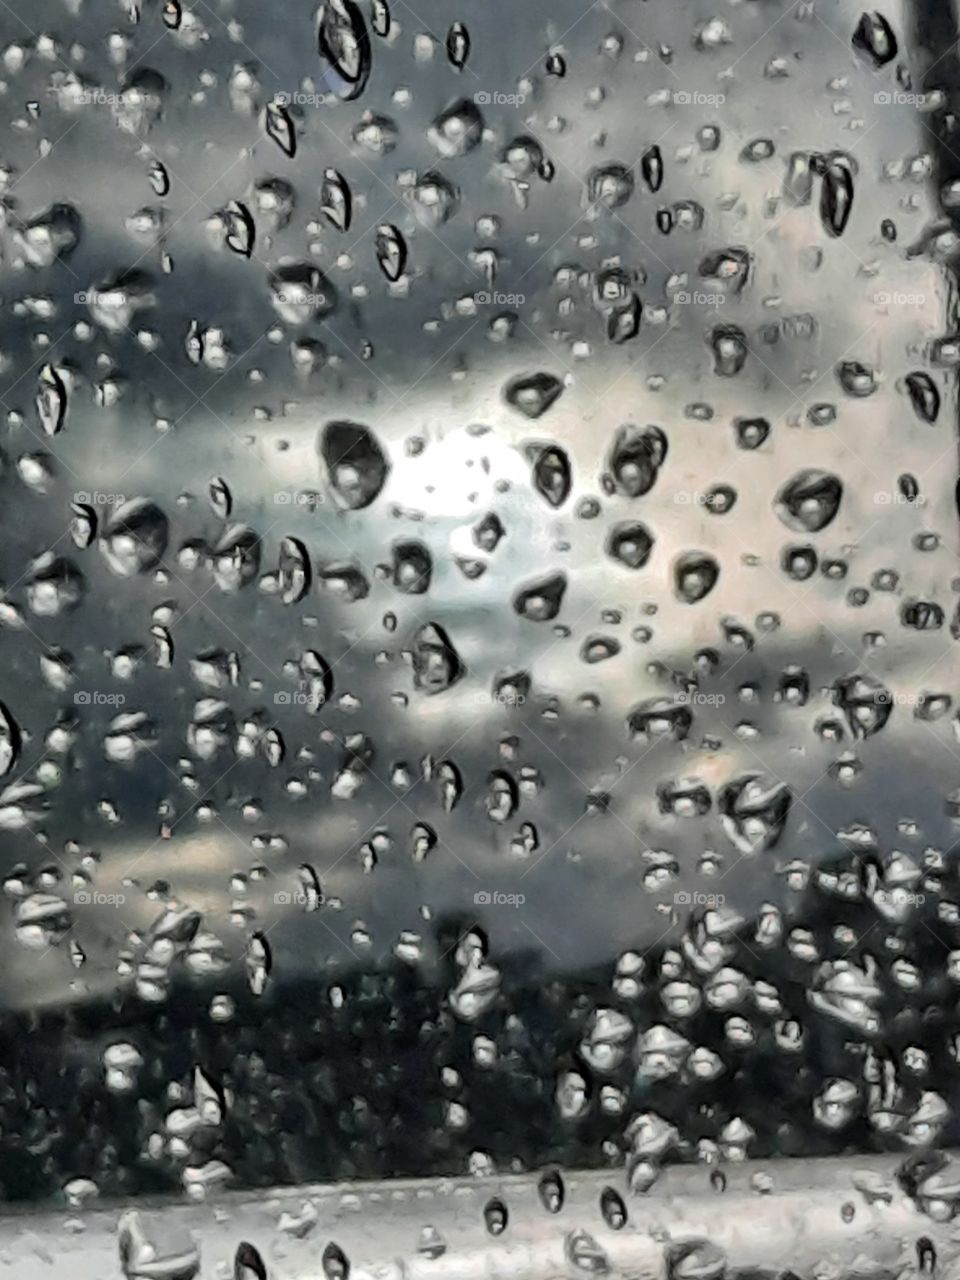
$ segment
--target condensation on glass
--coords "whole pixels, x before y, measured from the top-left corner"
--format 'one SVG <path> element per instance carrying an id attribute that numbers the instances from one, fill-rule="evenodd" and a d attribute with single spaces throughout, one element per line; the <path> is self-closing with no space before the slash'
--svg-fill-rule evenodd
<path id="1" fill-rule="evenodd" d="M 960 192 L 955 19 L 949 6 L 711 0 L 453 4 L 430 0 L 331 0 L 266 7 L 254 0 L 11 0 L 2 11 L 0 385 L 2 415 L 0 1069 L 0 1261 L 14 1267 L 123 1268 L 130 1280 L 346 1276 L 383 1263 L 415 1276 L 663 1270 L 687 1280 L 764 1266 L 783 1221 L 780 1268 L 931 1267 L 948 1255 L 960 1181 L 939 1151 L 956 1141 L 960 937 L 957 661 L 956 229 Z"/>

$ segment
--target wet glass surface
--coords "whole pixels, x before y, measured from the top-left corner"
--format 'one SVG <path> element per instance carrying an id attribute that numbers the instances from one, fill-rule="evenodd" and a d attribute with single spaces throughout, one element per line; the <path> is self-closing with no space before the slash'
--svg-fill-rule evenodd
<path id="1" fill-rule="evenodd" d="M 955 210 L 959 201 L 952 10 L 806 3 L 410 4 L 67 3 L 3 6 L 1 444 L 3 450 L 0 999 L 0 1189 L 8 1200 L 84 1199 L 337 1179 L 627 1166 L 629 1188 L 644 1192 L 670 1162 L 914 1149 L 955 1140 L 958 958 L 957 621 Z"/>

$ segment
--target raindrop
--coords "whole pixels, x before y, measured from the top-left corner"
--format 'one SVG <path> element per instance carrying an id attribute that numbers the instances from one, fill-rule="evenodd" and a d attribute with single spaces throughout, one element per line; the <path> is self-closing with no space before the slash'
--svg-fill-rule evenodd
<path id="1" fill-rule="evenodd" d="M 371 9 L 373 30 L 378 37 L 385 38 L 389 37 L 392 29 L 392 17 L 387 0 L 372 0 Z"/>
<path id="2" fill-rule="evenodd" d="M 345 1253 L 336 1243 L 331 1241 L 325 1248 L 322 1255 L 322 1266 L 326 1280 L 349 1280 L 350 1268 L 350 1263 Z"/>
<path id="3" fill-rule="evenodd" d="M 763 418 L 735 418 L 734 425 L 738 447 L 745 450 L 753 450 L 758 448 L 768 439 L 771 429 L 770 422 Z"/>
<path id="4" fill-rule="evenodd" d="M 406 264 L 408 252 L 406 242 L 394 224 L 383 224 L 376 229 L 376 256 L 381 269 L 388 281 L 397 282 L 403 274 Z"/>
<path id="5" fill-rule="evenodd" d="M 232 495 L 225 481 L 220 477 L 213 477 L 208 484 L 208 494 L 212 510 L 221 519 L 228 519 L 232 510 Z"/>
<path id="6" fill-rule="evenodd" d="M 667 1280 L 722 1280 L 726 1272 L 726 1257 L 718 1246 L 707 1240 L 690 1240 L 679 1244 L 668 1246 L 666 1261 Z"/>
<path id="7" fill-rule="evenodd" d="M 508 1212 L 505 1203 L 498 1198 L 493 1198 L 486 1203 L 483 1212 L 484 1220 L 487 1231 L 494 1236 L 500 1235 L 506 1230 L 508 1223 Z"/>
<path id="8" fill-rule="evenodd" d="M 776 508 L 781 520 L 791 529 L 809 533 L 819 532 L 831 523 L 837 514 L 843 493 L 842 481 L 836 475 L 816 469 L 807 469 L 799 472 L 781 488 L 776 499 Z"/>
<path id="9" fill-rule="evenodd" d="M 606 1186 L 601 1193 L 600 1204 L 603 1217 L 608 1226 L 613 1230 L 620 1230 L 626 1225 L 628 1218 L 627 1208 L 623 1199 L 614 1188 Z"/>
<path id="10" fill-rule="evenodd" d="M 41 369 L 38 380 L 38 391 L 36 399 L 36 408 L 44 431 L 49 437 L 58 434 L 64 426 L 68 403 L 68 395 L 64 381 L 55 367 L 46 363 Z"/>
<path id="11" fill-rule="evenodd" d="M 472 538 L 477 547 L 489 553 L 495 551 L 500 541 L 505 536 L 505 530 L 498 516 L 494 513 L 489 513 L 480 520 L 474 527 L 472 531 Z"/>
<path id="12" fill-rule="evenodd" d="M 630 713 L 627 720 L 627 727 L 632 738 L 642 737 L 652 741 L 658 738 L 670 737 L 675 741 L 683 741 L 688 735 L 693 723 L 693 715 L 688 704 L 661 697 L 646 700 Z"/>
<path id="13" fill-rule="evenodd" d="M 519 377 L 510 382 L 505 389 L 505 398 L 508 404 L 530 419 L 538 419 L 554 404 L 563 391 L 563 384 L 557 377 L 544 372 Z"/>
<path id="14" fill-rule="evenodd" d="M 781 780 L 770 780 L 758 774 L 750 773 L 722 787 L 718 801 L 718 807 L 724 829 L 735 846 L 743 853 L 752 853 L 774 847 L 783 834 L 791 808 L 792 796 L 789 787 Z"/>
<path id="15" fill-rule="evenodd" d="M 303 543 L 296 538 L 284 537 L 280 543 L 279 587 L 282 601 L 286 605 L 297 603 L 309 592 L 311 576 L 309 556 Z"/>
<path id="16" fill-rule="evenodd" d="M 349 509 L 354 510 L 369 506 L 382 490 L 390 468 L 388 461 L 372 432 L 362 425 L 347 421 L 332 421 L 323 429 L 320 445 L 320 451 L 327 468 L 330 483 L 342 505 Z"/>
<path id="17" fill-rule="evenodd" d="M 857 398 L 866 398 L 875 392 L 877 388 L 876 375 L 872 369 L 858 361 L 841 361 L 836 371 L 839 382 L 843 388 L 848 394 Z"/>
<path id="18" fill-rule="evenodd" d="M 714 356 L 714 371 L 718 376 L 729 377 L 737 375 L 743 368 L 748 352 L 746 338 L 742 330 L 733 325 L 723 325 L 714 329 L 711 335 L 710 343 Z"/>
<path id="19" fill-rule="evenodd" d="M 230 594 L 237 592 L 254 581 L 260 566 L 261 545 L 259 537 L 254 530 L 238 523 L 227 528 L 210 552 L 210 563 L 215 582 L 221 591 Z"/>
<path id="20" fill-rule="evenodd" d="M 118 1226 L 118 1242 L 121 1267 L 127 1280 L 193 1280 L 200 1268 L 199 1248 L 189 1238 L 173 1229 L 149 1226 L 139 1211 L 131 1210 L 121 1216 Z"/>
<path id="21" fill-rule="evenodd" d="M 534 467 L 533 479 L 536 489 L 553 508 L 560 507 L 566 500 L 570 492 L 572 481 L 571 467 L 567 453 L 559 446 L 553 445 L 539 450 Z"/>
<path id="22" fill-rule="evenodd" d="M 319 269 L 309 264 L 292 264 L 278 269 L 270 278 L 271 300 L 280 318 L 290 325 L 304 325 L 315 319 L 323 318 L 333 310 L 336 304 L 336 295 L 333 288 Z"/>
<path id="23" fill-rule="evenodd" d="M 578 1271 L 594 1275 L 606 1275 L 610 1270 L 610 1262 L 605 1252 L 592 1235 L 582 1229 L 576 1229 L 568 1234 L 565 1240 L 565 1251 L 569 1264 Z"/>
<path id="24" fill-rule="evenodd" d="M 0 701 L 0 776 L 4 776 L 11 771 L 19 758 L 21 742 L 21 737 L 19 727 L 7 707 Z"/>
<path id="25" fill-rule="evenodd" d="M 937 1258 L 936 1248 L 928 1237 L 920 1237 L 916 1243 L 917 1264 L 921 1275 L 930 1275 L 936 1270 Z"/>
<path id="26" fill-rule="evenodd" d="M 232 251 L 243 257 L 249 258 L 252 254 L 256 239 L 255 223 L 248 208 L 240 202 L 233 199 L 219 215 L 224 228 L 224 241 Z"/>
<path id="27" fill-rule="evenodd" d="M 705 598 L 713 589 L 719 577 L 719 565 L 715 558 L 707 552 L 693 551 L 684 553 L 675 561 L 673 570 L 674 580 L 674 589 L 678 599 L 688 604 L 694 604 Z"/>
<path id="28" fill-rule="evenodd" d="M 897 41 L 891 28 L 885 17 L 877 11 L 869 11 L 862 14 L 852 37 L 852 44 L 856 51 L 867 59 L 875 69 L 879 69 L 896 58 L 898 50 Z"/>
<path id="29" fill-rule="evenodd" d="M 621 207 L 630 199 L 634 190 L 634 177 L 631 169 L 622 164 L 615 163 L 593 169 L 588 177 L 587 192 L 590 204 L 600 205 L 612 211 Z"/>
<path id="30" fill-rule="evenodd" d="M 940 394 L 930 375 L 918 370 L 907 375 L 905 381 L 911 404 L 917 416 L 924 422 L 932 424 L 937 420 L 941 401 Z"/>
<path id="31" fill-rule="evenodd" d="M 641 158 L 641 172 L 648 189 L 654 193 L 660 190 L 663 180 L 663 163 L 661 150 L 656 144 L 645 150 Z"/>
<path id="32" fill-rule="evenodd" d="M 72 610 L 80 604 L 86 589 L 85 579 L 78 569 L 68 560 L 48 552 L 34 560 L 28 568 L 26 587 L 27 602 L 31 611 L 38 617 L 53 617 Z"/>
<path id="33" fill-rule="evenodd" d="M 418 689 L 430 695 L 446 691 L 464 674 L 464 668 L 452 643 L 443 628 L 435 624 L 429 623 L 418 629 L 414 639 L 413 650 L 414 681 Z"/>
<path id="34" fill-rule="evenodd" d="M 606 548 L 608 555 L 631 569 L 641 569 L 649 560 L 654 544 L 654 539 L 648 528 L 640 522 L 621 522 L 613 527 L 608 537 Z"/>
<path id="35" fill-rule="evenodd" d="M 630 498 L 644 496 L 653 486 L 667 455 L 668 448 L 667 437 L 659 427 L 648 426 L 641 429 L 629 424 L 619 428 L 611 453 L 609 464 L 617 487 Z"/>
<path id="36" fill-rule="evenodd" d="M 468 99 L 463 98 L 455 102 L 435 118 L 428 131 L 429 138 L 439 153 L 447 159 L 465 155 L 476 148 L 482 139 L 483 129 L 483 118 L 476 104 Z"/>
<path id="37" fill-rule="evenodd" d="M 549 1170 L 542 1175 L 538 1183 L 538 1195 L 542 1204 L 547 1211 L 554 1214 L 561 1212 L 565 1198 L 565 1185 L 559 1170 Z"/>
<path id="38" fill-rule="evenodd" d="M 855 675 L 838 679 L 834 685 L 835 702 L 845 713 L 851 733 L 856 737 L 864 738 L 879 732 L 885 725 L 891 714 L 893 702 L 890 692 L 877 680 L 870 676 Z"/>
<path id="39" fill-rule="evenodd" d="M 149 170 L 149 180 L 155 193 L 159 197 L 164 197 L 169 193 L 170 187 L 169 175 L 164 165 L 158 160 L 154 160 Z"/>
<path id="40" fill-rule="evenodd" d="M 466 27 L 462 22 L 458 21 L 452 24 L 447 33 L 446 40 L 446 49 L 449 62 L 458 70 L 462 70 L 466 64 L 470 50 L 470 38 Z"/>
<path id="41" fill-rule="evenodd" d="M 359 97 L 365 87 L 371 71 L 371 48 L 369 36 L 360 8 L 353 0 L 325 0 L 320 9 L 318 25 L 318 47 L 321 58 L 326 65 L 325 79 L 332 90 L 345 102 Z"/>
<path id="42" fill-rule="evenodd" d="M 789 157 L 783 185 L 784 198 L 792 207 L 800 207 L 809 204 L 812 197 L 814 173 L 810 155 L 806 152 L 795 152 Z"/>
<path id="43" fill-rule="evenodd" d="M 267 1280 L 267 1269 L 258 1250 L 251 1244 L 247 1242 L 241 1242 L 236 1251 L 234 1262 L 234 1280 Z"/>
<path id="44" fill-rule="evenodd" d="M 820 215 L 823 226 L 831 236 L 838 237 L 842 235 L 850 216 L 854 195 L 854 186 L 853 175 L 848 161 L 843 157 L 832 157 L 826 163 L 822 181 L 820 205 Z"/>
<path id="45" fill-rule="evenodd" d="M 275 98 L 265 107 L 264 120 L 265 132 L 289 158 L 294 158 L 297 148 L 296 133 L 293 120 L 282 98 Z"/>
<path id="46" fill-rule="evenodd" d="M 433 171 L 428 171 L 418 178 L 413 190 L 413 197 L 420 211 L 435 225 L 440 225 L 448 221 L 456 211 L 459 201 L 459 194 L 455 187 L 441 175 Z"/>
<path id="47" fill-rule="evenodd" d="M 333 227 L 340 231 L 348 231 L 352 220 L 352 198 L 350 188 L 341 174 L 333 168 L 327 168 L 324 173 L 320 194 L 320 209 Z"/>
<path id="48" fill-rule="evenodd" d="M 272 955 L 266 939 L 262 934 L 256 933 L 250 938 L 246 951 L 245 960 L 248 984 L 252 993 L 256 996 L 263 995 L 268 982 L 272 966 Z"/>
<path id="49" fill-rule="evenodd" d="M 33 268 L 51 267 L 56 260 L 68 258 L 79 243 L 82 225 L 79 213 L 71 204 L 56 203 L 18 230 L 16 237 L 28 264 Z"/>
<path id="50" fill-rule="evenodd" d="M 517 592 L 514 597 L 514 608 L 518 614 L 532 621 L 550 621 L 558 615 L 567 586 L 566 575 L 561 572 L 556 572 L 544 577 Z"/>
<path id="51" fill-rule="evenodd" d="M 428 591 L 432 574 L 432 561 L 430 553 L 425 544 L 417 541 L 406 541 L 395 544 L 393 551 L 393 562 L 392 571 L 394 587 L 407 594 L 422 594 Z"/>

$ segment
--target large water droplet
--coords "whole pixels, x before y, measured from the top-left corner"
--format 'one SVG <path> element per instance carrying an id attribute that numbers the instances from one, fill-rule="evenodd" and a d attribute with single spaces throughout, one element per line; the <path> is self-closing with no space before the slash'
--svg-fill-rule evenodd
<path id="1" fill-rule="evenodd" d="M 517 613 L 531 621 L 549 621 L 556 617 L 560 610 L 567 585 L 566 575 L 561 572 L 556 572 L 540 579 L 517 592 L 514 598 L 514 607 Z"/>
<path id="2" fill-rule="evenodd" d="M 874 68 L 878 69 L 890 62 L 897 56 L 898 48 L 896 38 L 886 18 L 879 11 L 866 11 L 861 16 L 852 36 L 852 45 Z"/>
<path id="3" fill-rule="evenodd" d="M 553 375 L 543 372 L 517 377 L 507 385 L 505 392 L 507 403 L 530 419 L 536 419 L 543 415 L 554 403 L 563 392 L 563 383 Z"/>
<path id="4" fill-rule="evenodd" d="M 475 103 L 467 99 L 459 99 L 437 116 L 430 127 L 428 135 L 435 148 L 446 158 L 462 156 L 473 150 L 481 142 L 483 130 L 483 118 Z"/>
<path id="5" fill-rule="evenodd" d="M 565 502 L 571 489 L 572 477 L 569 458 L 565 450 L 556 445 L 552 445 L 537 450 L 533 476 L 534 484 L 537 490 L 552 507 L 559 507 Z"/>
<path id="6" fill-rule="evenodd" d="M 464 672 L 463 666 L 452 643 L 443 628 L 435 624 L 429 623 L 419 628 L 415 636 L 413 647 L 414 676 L 417 687 L 427 694 L 435 694 L 445 691 L 461 677 Z"/>
<path id="7" fill-rule="evenodd" d="M 781 781 L 768 779 L 759 774 L 748 774 L 728 784 L 721 790 L 718 805 L 725 831 L 737 848 L 746 853 L 772 848 L 779 840 L 785 828 L 791 807 L 792 797 L 789 787 Z"/>
<path id="8" fill-rule="evenodd" d="M 719 565 L 715 557 L 706 552 L 690 551 L 682 554 L 674 563 L 673 571 L 675 592 L 678 598 L 688 604 L 697 603 L 713 590 L 719 577 Z"/>
<path id="9" fill-rule="evenodd" d="M 811 533 L 818 532 L 830 524 L 837 514 L 843 494 L 842 482 L 836 475 L 816 469 L 806 469 L 799 472 L 781 488 L 776 499 L 777 512 L 783 522 L 791 529 Z"/>
<path id="10" fill-rule="evenodd" d="M 328 87 L 339 97 L 346 101 L 353 100 L 361 94 L 366 85 L 371 69 L 371 47 L 369 35 L 361 10 L 353 0 L 325 0 L 319 12 L 318 31 L 318 49 L 324 64 L 323 78 Z"/>
<path id="11" fill-rule="evenodd" d="M 653 487 L 660 469 L 667 457 L 668 445 L 666 434 L 657 426 L 648 426 L 641 429 L 629 423 L 619 428 L 611 453 L 610 466 L 617 487 L 629 497 L 641 497 Z"/>
<path id="12" fill-rule="evenodd" d="M 347 421 L 332 421 L 323 429 L 320 445 L 320 451 L 327 468 L 330 483 L 342 505 L 350 509 L 359 509 L 370 505 L 382 490 L 390 468 L 389 462 L 372 432 L 362 425 Z"/>

